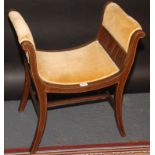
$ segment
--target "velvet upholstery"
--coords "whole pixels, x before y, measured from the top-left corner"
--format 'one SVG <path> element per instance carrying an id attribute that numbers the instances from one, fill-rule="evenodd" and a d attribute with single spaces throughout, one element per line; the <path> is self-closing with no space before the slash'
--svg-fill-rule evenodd
<path id="1" fill-rule="evenodd" d="M 58 52 L 54 51 L 50 52 L 36 51 L 37 65 L 39 75 L 45 82 L 58 84 L 69 85 L 76 84 L 87 83 L 106 78 L 118 72 L 119 70 L 115 63 L 112 60 L 105 50 L 100 44 L 97 40 L 83 47 L 75 49 Z"/>
<path id="2" fill-rule="evenodd" d="M 141 30 L 142 29 L 139 23 L 130 16 L 129 15 L 125 13 L 121 7 L 115 3 L 111 2 L 112 3 L 108 4 L 104 12 L 103 21 L 103 25 L 110 33 L 120 45 L 126 52 L 128 52 L 128 48 L 132 34 L 137 30 Z"/>
<path id="3" fill-rule="evenodd" d="M 115 63 L 112 60 L 105 50 L 99 43 L 98 41 L 95 41 L 83 47 L 71 50 L 68 50 L 59 52 L 51 51 L 53 52 L 38 51 L 35 49 L 37 61 L 37 70 L 41 79 L 46 82 L 50 83 L 66 85 L 80 84 L 87 83 L 103 79 L 108 77 L 118 72 L 119 70 Z M 9 17 L 14 27 L 18 37 L 18 40 L 20 44 L 24 41 L 30 41 L 34 46 L 35 47 L 34 41 L 30 30 L 28 26 L 23 18 L 19 12 L 15 11 L 10 11 L 9 13 Z M 29 61 L 28 53 L 26 53 L 26 55 Z"/>
<path id="4" fill-rule="evenodd" d="M 9 12 L 9 17 L 12 23 L 17 34 L 18 40 L 20 44 L 24 41 L 30 41 L 35 48 L 35 44 L 33 38 L 33 37 L 29 28 L 27 24 L 20 13 L 17 11 L 13 11 L 15 10 Z"/>
<path id="5" fill-rule="evenodd" d="M 47 24 L 46 21 L 51 21 L 53 20 L 53 15 L 51 18 L 52 13 L 47 17 L 51 17 L 50 18 L 46 18 L 45 22 L 46 24 L 42 24 L 42 22 L 40 22 L 40 17 L 42 14 L 38 12 L 38 15 L 36 16 L 32 14 L 36 14 L 34 10 L 29 13 L 34 16 L 30 17 L 27 15 L 30 14 L 23 11 L 25 11 L 23 7 L 22 8 L 18 7 L 14 7 L 17 5 L 12 6 L 11 5 L 12 2 L 8 2 L 10 3 L 9 8 L 16 8 L 21 11 L 24 16 L 24 18 L 26 14 L 26 22 L 28 18 L 28 24 L 30 24 L 30 29 L 32 26 L 32 28 L 35 38 L 37 45 L 37 47 L 40 46 L 40 48 L 52 48 L 56 49 L 58 45 L 58 40 L 52 42 L 52 38 L 58 39 L 59 37 L 62 43 L 62 47 L 60 43 L 59 44 L 60 48 L 64 48 L 65 47 L 63 44 L 67 43 L 67 41 L 65 42 L 62 41 L 64 37 L 59 36 L 59 32 L 63 35 L 62 31 L 58 30 L 56 33 L 58 33 L 58 38 L 55 37 L 56 34 L 51 32 L 53 31 L 54 32 L 53 25 L 54 21 L 51 26 L 48 22 Z M 12 59 L 10 62 L 10 58 L 9 60 L 10 64 L 11 64 L 9 70 L 5 73 L 9 73 L 9 79 L 6 75 L 5 78 L 7 79 L 5 85 L 5 91 L 6 96 L 11 96 L 10 98 L 16 94 L 18 95 L 16 96 L 20 96 L 20 95 L 21 89 L 18 90 L 18 85 L 20 86 L 19 88 L 22 88 L 21 85 L 23 78 L 24 75 L 21 68 L 19 71 L 21 71 L 20 76 L 14 68 L 15 65 L 12 65 L 11 62 L 12 61 L 17 64 L 16 68 L 20 67 L 19 63 L 17 62 L 20 60 Z M 141 88 L 143 92 L 147 87 L 138 81 L 142 81 L 137 76 L 137 74 L 140 76 L 144 77 L 143 75 L 147 75 L 146 77 L 148 76 L 148 72 L 146 73 L 146 67 L 141 65 L 145 70 L 145 74 L 144 73 L 142 70 L 136 70 L 132 73 L 137 73 L 135 74 L 133 74 L 133 79 L 131 78 L 132 83 L 131 88 L 129 87 L 132 91 L 140 91 Z M 148 63 L 148 58 L 145 60 L 147 51 L 143 52 L 141 52 L 142 49 L 141 48 L 144 48 L 145 51 L 146 49 L 146 45 L 144 44 L 145 47 L 142 47 L 141 46 L 143 46 L 143 42 L 142 42 L 140 47 L 140 52 L 139 53 L 138 58 L 139 58 L 137 63 L 138 63 L 140 66 L 141 62 L 145 62 L 141 64 L 145 64 Z M 42 25 L 39 27 L 44 27 L 45 30 L 48 24 L 48 30 L 50 26 L 51 28 L 48 34 L 50 39 L 45 39 L 48 38 L 46 33 L 41 33 L 45 31 L 39 31 L 37 30 L 38 26 L 36 25 Z M 16 49 L 12 49 L 12 54 L 17 56 L 18 53 Z M 88 37 L 90 32 L 94 32 L 91 35 L 91 36 L 96 33 L 91 29 L 89 33 L 88 33 Z M 13 46 L 9 46 L 5 47 L 6 52 L 11 50 L 8 50 L 8 47 L 12 47 Z M 63 22 L 60 24 L 57 22 L 58 25 L 54 26 L 57 27 L 60 25 L 62 25 Z M 13 37 L 12 33 L 9 32 L 10 36 L 9 38 Z M 12 86 L 13 83 L 14 89 L 17 91 L 11 91 L 13 87 Z M 126 11 L 127 9 L 132 15 L 132 10 L 128 10 L 126 7 Z M 73 25 L 73 27 L 75 27 L 75 25 L 74 25 L 70 22 L 69 25 Z M 10 57 L 14 58 L 13 57 L 13 56 L 8 52 Z M 90 30 L 88 29 L 87 29 L 81 33 L 82 34 L 83 32 L 87 32 L 86 30 Z M 70 37 L 70 41 L 74 39 Z M 15 76 L 11 76 L 12 72 Z M 19 79 L 13 81 L 12 79 Z M 136 14 L 135 15 L 133 11 L 133 15 L 136 16 Z M 141 57 L 145 59 L 143 59 L 141 61 Z M 8 66 L 4 68 L 8 69 Z M 15 43 L 11 40 L 12 42 L 9 43 Z M 95 19 L 96 19 L 96 17 L 92 17 Z M 64 36 L 67 34 L 65 33 L 64 33 Z M 144 80 L 146 78 L 143 78 L 143 82 Z M 8 27 L 7 30 L 10 30 Z M 76 32 L 76 29 L 73 31 Z M 28 4 L 28 6 L 32 6 L 30 5 Z M 27 7 L 28 9 L 29 11 L 29 7 Z M 137 15 L 139 18 L 140 16 L 139 14 L 139 16 Z M 84 24 L 81 26 L 85 26 Z M 83 37 L 87 36 L 87 34 Z M 85 42 L 86 38 L 85 40 L 82 40 Z M 38 33 L 39 32 L 39 35 L 37 35 Z M 73 45 L 70 46 L 74 46 L 74 43 Z M 128 2 L 129 4 L 131 3 L 129 2 Z M 94 9 L 93 7 L 92 11 Z M 91 19 L 87 20 L 90 21 L 90 20 Z M 80 45 L 79 41 L 77 44 L 79 43 Z M 17 4 L 18 6 L 18 3 L 16 3 Z M 142 19 L 141 22 L 143 21 Z M 78 31 L 77 32 L 79 35 Z M 49 42 L 47 41 L 50 40 Z M 8 63 L 8 58 L 7 61 Z M 12 67 L 13 69 L 10 68 Z M 147 82 L 148 84 L 148 79 Z M 9 92 L 8 90 L 9 87 Z M 134 78 L 134 82 L 133 80 Z M 11 85 L 10 83 L 11 81 Z"/>

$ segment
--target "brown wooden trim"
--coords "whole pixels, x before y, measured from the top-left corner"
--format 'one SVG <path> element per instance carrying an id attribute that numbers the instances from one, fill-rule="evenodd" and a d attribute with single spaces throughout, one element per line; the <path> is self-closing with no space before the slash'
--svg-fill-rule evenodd
<path id="1" fill-rule="evenodd" d="M 29 91 L 30 87 L 30 84 L 31 86 L 30 81 L 29 70 L 28 69 L 26 64 L 27 64 L 26 60 L 25 59 L 24 64 L 25 75 L 24 88 L 22 94 L 21 101 L 20 99 L 20 104 L 18 110 L 19 112 L 23 112 L 27 104 L 28 99 L 30 90 Z"/>
<path id="2" fill-rule="evenodd" d="M 108 87 L 115 84 L 119 78 L 120 74 L 119 73 L 115 75 L 110 77 L 111 78 L 108 78 L 101 80 L 89 83 L 88 82 L 88 86 L 84 87 L 82 87 L 79 85 L 64 85 L 50 84 L 44 83 L 45 85 L 45 91 L 48 93 L 52 92 L 55 93 L 78 93 L 90 91 L 96 90 L 106 87 Z"/>
<path id="3" fill-rule="evenodd" d="M 39 108 L 38 110 L 39 106 L 38 108 L 38 102 L 36 93 L 31 86 L 30 91 L 30 93 L 32 101 L 35 111 L 38 117 L 39 113 Z"/>
<path id="4" fill-rule="evenodd" d="M 101 26 L 100 30 L 97 37 L 98 37 L 98 39 L 100 43 L 103 47 L 108 53 L 112 59 L 120 69 L 121 70 L 126 57 L 126 53 L 117 42 L 111 35 L 104 27 L 105 26 Z"/>
<path id="5" fill-rule="evenodd" d="M 99 100 L 103 99 L 101 100 L 109 98 L 109 94 L 98 94 L 96 95 L 92 95 L 88 96 L 80 97 L 73 98 L 60 100 L 56 101 L 48 102 L 48 108 L 53 107 L 64 105 L 68 105 L 75 104 L 88 101 L 94 101 Z"/>
<path id="6" fill-rule="evenodd" d="M 125 60 L 124 65 L 124 67 L 123 65 L 125 71 L 129 73 L 131 69 L 135 59 L 136 51 L 139 40 L 145 37 L 145 32 L 142 30 L 139 30 L 135 31 L 131 38 L 128 50 L 128 53 Z"/>

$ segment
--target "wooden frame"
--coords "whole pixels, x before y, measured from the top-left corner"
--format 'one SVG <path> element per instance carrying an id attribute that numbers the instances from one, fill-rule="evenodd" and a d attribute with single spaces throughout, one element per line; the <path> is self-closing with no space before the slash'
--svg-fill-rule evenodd
<path id="1" fill-rule="evenodd" d="M 50 84 L 42 81 L 38 74 L 37 67 L 35 49 L 31 42 L 27 41 L 21 42 L 21 46 L 23 50 L 28 57 L 28 61 L 26 55 L 24 64 L 25 68 L 25 78 L 23 94 L 20 103 L 19 110 L 21 113 L 25 109 L 29 95 L 30 93 L 33 100 L 34 106 L 36 107 L 36 111 L 38 115 L 38 122 L 35 134 L 30 150 L 31 153 L 35 153 L 37 151 L 38 147 L 43 135 L 44 131 L 46 125 L 47 113 L 48 108 L 56 106 L 81 102 L 90 100 L 105 99 L 111 99 L 112 97 L 109 93 L 92 96 L 81 97 L 69 99 L 64 100 L 56 102 L 51 102 L 51 103 L 47 101 L 47 93 L 79 93 L 97 90 L 108 87 L 114 85 L 116 86 L 114 97 L 114 109 L 117 123 L 119 131 L 121 136 L 125 136 L 125 131 L 123 126 L 122 115 L 122 100 L 124 87 L 128 76 L 132 67 L 134 60 L 136 52 L 137 45 L 140 38 L 144 38 L 145 34 L 142 30 L 138 30 L 132 35 L 127 53 L 123 50 L 119 44 L 101 24 L 99 31 L 93 41 L 98 40 L 99 42 L 104 48 L 119 68 L 120 70 L 119 72 L 107 78 L 93 82 L 89 83 L 88 87 L 81 87 L 77 84 L 73 85 L 66 85 Z M 104 6 L 106 7 L 109 2 Z M 34 87 L 31 86 L 34 85 Z"/>

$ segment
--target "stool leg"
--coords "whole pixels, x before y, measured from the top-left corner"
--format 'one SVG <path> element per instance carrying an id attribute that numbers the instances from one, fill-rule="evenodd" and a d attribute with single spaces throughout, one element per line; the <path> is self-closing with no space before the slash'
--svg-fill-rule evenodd
<path id="1" fill-rule="evenodd" d="M 41 93 L 41 91 L 38 95 L 39 101 L 39 109 L 38 118 L 38 122 L 35 134 L 30 150 L 31 153 L 35 153 L 37 150 L 43 135 L 45 128 L 47 117 L 47 95 L 45 93 Z"/>
<path id="2" fill-rule="evenodd" d="M 125 132 L 123 124 L 122 115 L 122 102 L 124 87 L 125 83 L 118 83 L 116 87 L 116 90 L 114 98 L 115 98 L 115 115 L 118 128 L 121 136 L 125 136 Z"/>
<path id="3" fill-rule="evenodd" d="M 28 99 L 29 95 L 30 87 L 30 79 L 29 74 L 26 68 L 26 65 L 25 68 L 25 79 L 23 92 L 22 97 L 20 101 L 19 109 L 18 110 L 19 112 L 23 112 L 27 104 Z"/>

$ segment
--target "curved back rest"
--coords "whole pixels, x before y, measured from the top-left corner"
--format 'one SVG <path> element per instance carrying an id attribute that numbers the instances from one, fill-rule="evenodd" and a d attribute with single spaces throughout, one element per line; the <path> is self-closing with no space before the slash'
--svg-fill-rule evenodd
<path id="1" fill-rule="evenodd" d="M 20 44 L 25 41 L 29 41 L 34 47 L 35 49 L 35 44 L 33 38 L 33 37 L 29 28 L 27 24 L 20 13 L 17 11 L 13 11 L 15 10 L 11 11 L 10 11 L 8 15 L 9 15 L 10 20 L 16 32 L 18 39 L 18 40 Z"/>
<path id="2" fill-rule="evenodd" d="M 104 13 L 102 24 L 106 29 L 119 44 L 124 50 L 127 54 L 128 50 L 128 49 L 132 35 L 138 30 L 142 30 L 142 29 L 139 23 L 134 19 L 124 12 L 122 8 L 120 6 L 113 2 L 111 2 L 107 4 L 105 8 Z"/>

